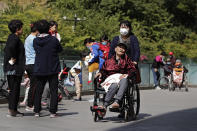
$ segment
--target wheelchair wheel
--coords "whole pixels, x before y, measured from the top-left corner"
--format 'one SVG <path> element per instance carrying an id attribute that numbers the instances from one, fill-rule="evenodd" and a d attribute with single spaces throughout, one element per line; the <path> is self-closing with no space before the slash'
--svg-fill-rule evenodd
<path id="1" fill-rule="evenodd" d="M 126 122 L 129 121 L 130 117 L 131 111 L 130 111 L 127 109 L 125 109 L 124 114 L 124 119 Z"/>
<path id="2" fill-rule="evenodd" d="M 134 120 L 136 119 L 138 114 L 139 114 L 140 104 L 140 94 L 138 85 L 133 84 L 135 85 L 131 88 L 130 93 L 129 108 L 128 112 L 126 109 L 125 115 L 127 114 L 131 116 L 129 117 L 133 120 Z"/>
<path id="3" fill-rule="evenodd" d="M 185 91 L 188 92 L 188 81 L 187 76 L 185 76 L 184 87 L 185 87 Z"/>
<path id="4" fill-rule="evenodd" d="M 164 89 L 168 89 L 171 90 L 170 87 L 170 81 L 168 77 L 164 76 L 159 79 L 159 84 L 160 88 Z"/>

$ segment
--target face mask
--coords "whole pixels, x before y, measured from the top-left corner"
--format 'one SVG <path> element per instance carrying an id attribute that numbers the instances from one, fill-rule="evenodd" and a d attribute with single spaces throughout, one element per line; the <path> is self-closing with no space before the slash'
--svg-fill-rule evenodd
<path id="1" fill-rule="evenodd" d="M 128 34 L 129 30 L 125 28 L 120 28 L 120 33 L 121 35 L 126 36 Z"/>
<path id="2" fill-rule="evenodd" d="M 169 65 L 172 63 L 170 62 L 165 63 L 168 65 Z"/>
<path id="3" fill-rule="evenodd" d="M 102 42 L 103 45 L 107 45 L 107 42 Z"/>

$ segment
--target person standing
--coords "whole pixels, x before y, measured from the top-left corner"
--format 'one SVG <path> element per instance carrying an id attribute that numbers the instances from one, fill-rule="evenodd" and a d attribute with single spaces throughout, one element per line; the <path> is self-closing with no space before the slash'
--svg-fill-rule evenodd
<path id="1" fill-rule="evenodd" d="M 36 83 L 36 78 L 33 74 L 34 65 L 35 61 L 35 51 L 33 47 L 33 41 L 36 37 L 38 34 L 38 32 L 36 26 L 36 22 L 33 22 L 30 26 L 31 30 L 31 34 L 26 38 L 24 46 L 25 46 L 26 65 L 25 68 L 29 77 L 30 81 L 30 88 L 28 94 L 27 105 L 25 110 L 28 111 L 33 111 L 33 107 L 35 91 Z"/>
<path id="2" fill-rule="evenodd" d="M 121 21 L 119 26 L 120 28 L 120 34 L 119 36 L 115 36 L 112 41 L 110 45 L 109 58 L 110 58 L 115 55 L 115 48 L 118 43 L 122 43 L 126 45 L 127 46 L 127 50 L 126 54 L 131 58 L 132 62 L 134 62 L 135 66 L 137 71 L 136 72 L 137 76 L 136 74 L 136 83 L 140 83 L 141 82 L 140 73 L 138 68 L 138 64 L 140 56 L 140 49 L 138 40 L 136 36 L 132 33 L 132 29 L 131 24 L 129 21 L 125 20 Z"/>
<path id="3" fill-rule="evenodd" d="M 56 111 L 57 113 L 58 101 L 58 74 L 61 70 L 59 58 L 58 53 L 62 51 L 62 47 L 59 42 L 56 38 L 48 34 L 50 25 L 49 25 L 48 21 L 44 20 L 40 20 L 37 24 L 37 28 L 39 33 L 38 37 L 34 39 L 33 44 L 34 50 L 35 48 L 36 55 L 35 59 L 34 72 L 33 72 L 36 77 L 37 81 L 37 84 L 35 92 L 34 108 L 35 116 L 38 117 L 40 116 L 41 106 L 41 101 L 42 95 L 45 85 L 48 80 L 49 83 L 50 93 L 51 97 L 50 102 L 50 110 L 49 108 L 50 114 L 51 112 L 50 117 L 53 118 L 57 116 Z"/>
<path id="4" fill-rule="evenodd" d="M 8 25 L 8 27 L 11 32 L 11 33 L 8 37 L 4 51 L 4 72 L 7 77 L 9 91 L 8 102 L 8 116 L 10 117 L 23 116 L 24 114 L 19 112 L 17 109 L 18 104 L 19 100 L 20 92 L 20 86 L 22 78 L 24 72 L 25 60 L 25 51 L 24 46 L 22 42 L 19 37 L 21 34 L 22 36 L 23 29 L 23 25 L 22 21 L 18 20 L 11 20 Z"/>
<path id="5" fill-rule="evenodd" d="M 81 66 L 78 66 L 74 68 L 74 69 L 76 73 L 75 77 L 74 75 L 75 83 L 76 93 L 77 97 L 76 101 L 81 101 L 82 97 L 81 99 L 82 84 L 82 79 Z"/>
<path id="6" fill-rule="evenodd" d="M 159 70 L 162 65 L 163 67 L 165 62 L 164 61 L 164 56 L 166 56 L 166 53 L 165 52 L 161 52 L 161 54 L 155 57 L 153 61 L 152 68 L 153 75 L 154 81 L 154 85 L 155 89 L 160 90 L 161 89 L 158 84 L 158 79 L 159 81 L 160 75 Z"/>
<path id="7" fill-rule="evenodd" d="M 49 23 L 50 25 L 49 34 L 57 38 L 59 41 L 60 43 L 61 39 L 60 34 L 57 32 L 58 24 L 56 21 L 50 21 Z"/>

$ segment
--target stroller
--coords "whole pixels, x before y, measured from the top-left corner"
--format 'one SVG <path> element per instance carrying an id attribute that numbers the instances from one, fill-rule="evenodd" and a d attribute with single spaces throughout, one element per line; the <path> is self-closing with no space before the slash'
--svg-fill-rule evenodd
<path id="1" fill-rule="evenodd" d="M 72 99 L 72 96 L 69 92 L 67 88 L 64 84 L 64 80 L 68 77 L 70 69 L 70 68 L 65 65 L 63 69 L 59 74 L 58 76 L 59 84 L 58 82 L 58 87 L 61 92 L 60 94 L 59 92 L 58 98 L 60 102 L 62 98 L 63 97 L 67 98 L 66 97 L 69 99 Z"/>

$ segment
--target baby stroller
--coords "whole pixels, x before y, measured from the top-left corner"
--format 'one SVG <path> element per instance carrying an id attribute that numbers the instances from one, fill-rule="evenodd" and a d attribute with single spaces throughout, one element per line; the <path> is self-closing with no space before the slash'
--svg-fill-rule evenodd
<path id="1" fill-rule="evenodd" d="M 174 91 L 175 89 L 176 88 L 180 88 L 178 89 L 185 88 L 185 91 L 188 91 L 188 80 L 186 75 L 187 71 L 186 70 L 183 66 L 181 66 L 173 68 L 172 79 L 172 86 L 170 90 Z"/>
<path id="2" fill-rule="evenodd" d="M 58 95 L 58 97 L 59 101 L 60 101 L 62 97 L 67 97 L 69 99 L 73 98 L 72 97 L 72 96 L 67 89 L 67 88 L 64 84 L 64 80 L 68 77 L 70 69 L 69 67 L 66 67 L 66 64 L 63 69 L 59 74 L 58 76 L 59 84 L 58 82 L 58 87 L 61 92 L 62 93 Z"/>
<path id="3" fill-rule="evenodd" d="M 121 103 L 122 103 L 120 107 L 117 109 L 109 108 L 109 111 L 114 112 L 116 112 L 124 114 L 124 119 L 125 121 L 134 120 L 136 119 L 139 112 L 140 106 L 140 94 L 138 85 L 135 83 L 135 79 L 133 78 L 128 78 L 128 86 L 127 90 L 124 95 Z M 91 110 L 94 117 L 94 121 L 96 122 L 98 120 L 102 120 L 103 118 L 104 109 L 97 108 L 100 106 L 98 105 L 104 105 L 104 101 L 106 93 L 104 89 L 101 86 L 99 80 L 99 78 L 95 78 L 94 83 L 94 99 L 93 106 L 90 107 L 90 111 Z M 111 104 L 115 101 L 113 100 L 112 99 Z M 104 97 L 100 98 L 101 94 Z"/>

